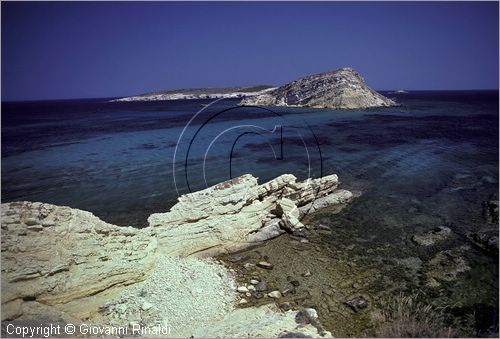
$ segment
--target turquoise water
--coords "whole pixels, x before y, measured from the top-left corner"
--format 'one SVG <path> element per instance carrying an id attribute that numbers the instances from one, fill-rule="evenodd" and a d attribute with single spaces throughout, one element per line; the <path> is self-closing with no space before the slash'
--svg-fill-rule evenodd
<path id="1" fill-rule="evenodd" d="M 413 198 L 422 200 L 423 207 L 442 214 L 443 218 L 453 220 L 466 208 L 480 209 L 481 201 L 498 190 L 498 92 L 419 92 L 415 94 L 400 95 L 397 99 L 406 106 L 366 111 L 339 111 L 295 109 L 275 109 L 275 114 L 262 110 L 236 109 L 214 116 L 219 112 L 234 106 L 237 102 L 229 100 L 218 102 L 187 124 L 205 101 L 191 101 L 144 103 L 109 103 L 99 100 L 17 103 L 2 103 L 2 201 L 24 200 L 43 201 L 92 211 L 109 222 L 142 226 L 150 212 L 166 209 L 174 203 L 178 194 L 188 192 L 185 172 L 188 171 L 189 189 L 197 190 L 243 173 L 252 173 L 264 181 L 283 173 L 293 173 L 301 178 L 338 173 L 345 187 L 362 191 L 367 195 L 376 194 L 384 201 L 396 200 L 402 203 Z M 454 199 L 451 210 L 440 212 L 445 206 L 425 203 L 435 192 L 442 192 L 442 199 Z M 208 146 L 220 132 L 231 129 L 216 140 L 205 156 Z M 235 139 L 246 132 L 234 146 L 230 169 L 230 151 Z M 177 150 L 175 184 L 173 173 L 173 163 L 176 146 Z M 281 126 L 283 133 L 269 133 L 276 126 Z M 193 141 L 186 164 L 185 157 L 190 141 Z M 457 180 L 455 176 L 469 176 Z M 204 176 L 203 160 L 206 155 Z"/>

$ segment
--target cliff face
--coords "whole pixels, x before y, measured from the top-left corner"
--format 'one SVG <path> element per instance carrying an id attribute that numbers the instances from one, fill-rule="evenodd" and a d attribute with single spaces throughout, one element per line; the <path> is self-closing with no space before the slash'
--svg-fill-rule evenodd
<path id="1" fill-rule="evenodd" d="M 332 72 L 328 72 L 304 77 L 287 84 L 267 93 L 246 98 L 240 102 L 244 105 L 279 106 L 287 106 L 340 109 L 361 109 L 375 107 L 384 107 L 397 105 L 394 101 L 383 96 L 367 86 L 360 74 L 351 68 L 341 68 Z"/>

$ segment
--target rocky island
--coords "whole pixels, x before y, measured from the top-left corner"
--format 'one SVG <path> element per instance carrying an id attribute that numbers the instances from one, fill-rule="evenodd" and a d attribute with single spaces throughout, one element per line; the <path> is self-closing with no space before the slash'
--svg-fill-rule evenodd
<path id="1" fill-rule="evenodd" d="M 361 109 L 377 107 L 397 106 L 396 102 L 378 93 L 374 90 L 367 86 L 360 74 L 351 68 L 346 67 L 330 72 L 307 76 L 296 80 L 290 83 L 268 92 L 243 99 L 240 104 L 247 105 L 276 106 L 305 107 L 339 109 Z"/>
<path id="2" fill-rule="evenodd" d="M 25 324 L 35 321 L 39 324 L 81 324 L 77 333 L 62 333 L 64 338 L 69 334 L 84 337 L 131 335 L 150 337 L 241 337 L 306 336 L 322 337 L 331 335 L 319 323 L 317 311 L 309 308 L 283 311 L 273 302 L 287 291 L 269 291 L 265 296 L 269 302 L 262 306 L 241 308 L 251 296 L 252 284 L 260 283 L 254 279 L 245 286 L 237 286 L 232 270 L 210 257 L 223 253 L 229 253 L 255 246 L 284 233 L 300 233 L 305 226 L 300 221 L 303 216 L 328 206 L 341 208 L 353 198 L 353 193 L 338 188 L 338 177 L 334 175 L 298 182 L 295 176 L 286 174 L 260 185 L 252 175 L 244 175 L 197 192 L 183 195 L 169 212 L 150 215 L 148 227 L 141 229 L 112 225 L 101 220 L 89 212 L 37 202 L 14 202 L 1 204 L 2 224 L 2 333 L 10 322 Z M 264 271 L 273 267 L 268 262 L 258 262 L 256 267 Z M 156 333 L 134 332 L 143 329 L 158 328 Z"/>
<path id="3" fill-rule="evenodd" d="M 351 68 L 346 67 L 329 72 L 303 77 L 280 87 L 262 86 L 223 88 L 210 88 L 175 90 L 151 93 L 111 100 L 111 102 L 176 100 L 183 99 L 208 99 L 231 98 L 242 98 L 240 105 L 302 107 L 340 109 L 364 109 L 376 107 L 398 106 L 396 102 L 384 96 L 367 86 L 360 74 Z"/>

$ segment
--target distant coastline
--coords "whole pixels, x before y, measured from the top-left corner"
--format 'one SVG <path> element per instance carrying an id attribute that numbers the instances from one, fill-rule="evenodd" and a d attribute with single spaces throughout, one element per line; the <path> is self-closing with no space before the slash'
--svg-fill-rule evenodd
<path id="1" fill-rule="evenodd" d="M 278 88 L 266 85 L 256 85 L 258 86 L 244 87 L 214 88 L 204 88 L 184 89 L 165 91 L 153 92 L 135 96 L 126 97 L 110 100 L 110 102 L 146 101 L 178 100 L 195 99 L 208 99 L 231 98 L 243 98 L 248 96 L 252 96 L 265 94 Z"/>

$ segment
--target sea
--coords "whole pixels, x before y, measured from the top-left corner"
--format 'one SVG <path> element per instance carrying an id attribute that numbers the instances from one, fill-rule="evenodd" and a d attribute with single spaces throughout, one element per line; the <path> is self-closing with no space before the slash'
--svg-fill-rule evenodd
<path id="1" fill-rule="evenodd" d="M 449 227 L 461 243 L 472 246 L 468 259 L 474 266 L 472 272 L 473 288 L 488 292 L 481 304 L 498 305 L 498 259 L 471 245 L 467 236 L 485 225 L 484 202 L 498 199 L 499 180 L 499 91 L 413 91 L 408 93 L 382 92 L 387 96 L 396 100 L 401 106 L 363 110 L 341 110 L 298 108 L 240 107 L 237 99 L 128 102 L 110 102 L 110 98 L 19 102 L 2 102 L 1 127 L 1 201 L 6 202 L 25 200 L 37 201 L 87 210 L 109 223 L 125 226 L 145 227 L 150 213 L 166 211 L 174 205 L 180 195 L 199 190 L 246 173 L 254 175 L 262 183 L 284 173 L 291 173 L 301 180 L 335 173 L 339 176 L 340 186 L 359 195 L 345 211 L 334 217 L 350 230 L 341 241 L 349 242 L 348 234 L 364 234 L 364 244 L 396 244 L 403 247 L 412 234 L 426 232 L 440 226 Z M 490 306 L 487 310 L 486 319 L 498 317 L 498 307 Z"/>

